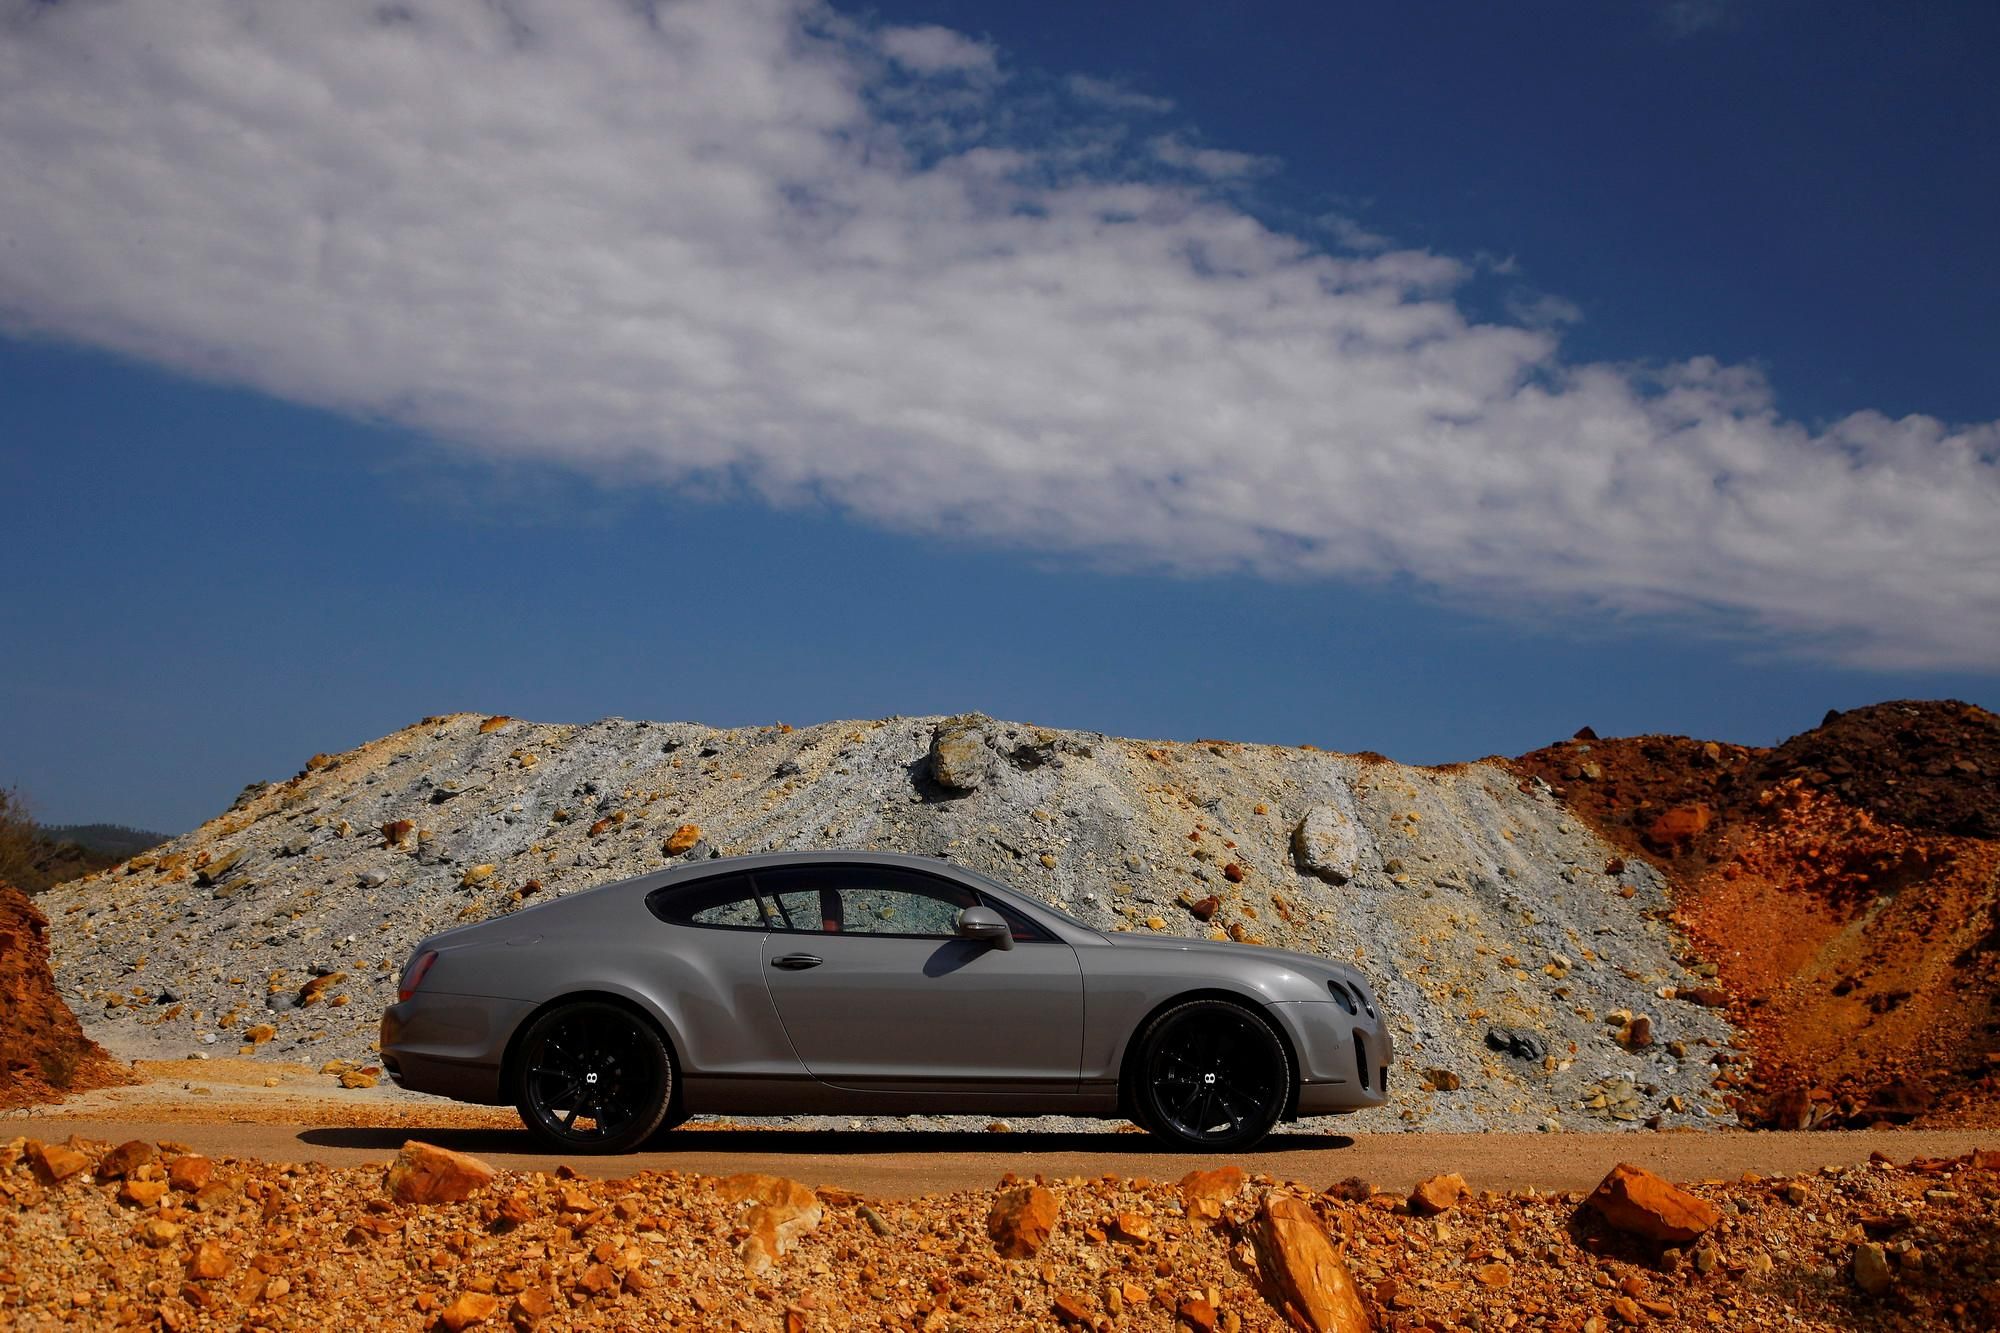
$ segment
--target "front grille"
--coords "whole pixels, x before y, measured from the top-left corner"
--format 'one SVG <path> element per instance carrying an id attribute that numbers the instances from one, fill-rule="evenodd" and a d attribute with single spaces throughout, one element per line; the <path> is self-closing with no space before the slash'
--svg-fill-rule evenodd
<path id="1" fill-rule="evenodd" d="M 1366 1042 L 1361 1031 L 1355 1031 L 1352 1036 L 1357 1064 L 1357 1070 L 1360 1086 L 1366 1088 L 1371 1085 L 1370 1067 Z"/>

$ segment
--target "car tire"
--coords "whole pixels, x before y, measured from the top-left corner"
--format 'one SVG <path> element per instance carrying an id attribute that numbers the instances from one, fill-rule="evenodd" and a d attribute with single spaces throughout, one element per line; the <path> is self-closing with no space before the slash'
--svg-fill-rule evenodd
<path id="1" fill-rule="evenodd" d="M 1246 1148 L 1265 1138 L 1278 1121 L 1290 1098 L 1293 1074 L 1287 1048 L 1269 1021 L 1245 1006 L 1217 999 L 1196 999 L 1174 1005 L 1153 1017 L 1138 1033 L 1127 1098 L 1136 1123 L 1167 1143 L 1184 1150 L 1227 1151 Z"/>
<path id="2" fill-rule="evenodd" d="M 577 1001 L 560 1005 L 538 1016 L 523 1033 L 516 1062 L 515 1103 L 525 1126 L 543 1144 L 558 1151 L 582 1154 L 619 1154 L 637 1149 L 660 1128 L 676 1101 L 677 1070 L 671 1051 L 651 1022 L 624 1006 L 602 1001 Z"/>

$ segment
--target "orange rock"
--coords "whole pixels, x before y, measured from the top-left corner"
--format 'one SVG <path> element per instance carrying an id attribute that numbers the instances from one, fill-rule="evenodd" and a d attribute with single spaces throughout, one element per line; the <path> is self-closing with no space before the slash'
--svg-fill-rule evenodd
<path id="1" fill-rule="evenodd" d="M 591 1264 L 584 1272 L 578 1284 L 583 1290 L 593 1295 L 600 1296 L 610 1295 L 618 1290 L 620 1283 L 618 1276 L 610 1266 L 601 1262 Z"/>
<path id="2" fill-rule="evenodd" d="M 1048 1239 L 1060 1215 L 1060 1203 L 1056 1196 L 1046 1188 L 1037 1185 L 1010 1190 L 998 1196 L 989 1212 L 987 1230 L 1001 1256 L 1008 1258 L 1025 1258 L 1033 1256 Z"/>
<path id="3" fill-rule="evenodd" d="M 1115 1220 L 1115 1227 L 1121 1238 L 1134 1242 L 1142 1242 L 1148 1240 L 1152 1234 L 1151 1220 L 1142 1214 L 1127 1211 L 1118 1213 Z"/>
<path id="4" fill-rule="evenodd" d="M 1052 1312 L 1059 1322 L 1088 1326 L 1090 1321 L 1090 1312 L 1088 1306 L 1081 1297 L 1068 1292 L 1058 1292 L 1052 1302 Z"/>
<path id="5" fill-rule="evenodd" d="M 140 1240 L 152 1248 L 163 1248 L 173 1243 L 180 1236 L 182 1228 L 177 1224 L 155 1216 L 144 1222 L 139 1229 Z"/>
<path id="6" fill-rule="evenodd" d="M 1585 1207 L 1597 1212 L 1612 1228 L 1671 1245 L 1686 1245 L 1710 1229 L 1719 1220 L 1715 1209 L 1706 1201 L 1641 1168 L 1623 1163 L 1616 1165 L 1585 1201 Z"/>
<path id="7" fill-rule="evenodd" d="M 224 1276 L 233 1268 L 233 1261 L 223 1247 L 213 1241 L 206 1241 L 197 1246 L 188 1263 L 188 1272 L 191 1277 L 200 1280 L 213 1280 Z"/>
<path id="8" fill-rule="evenodd" d="M 347 974 L 337 971 L 312 978 L 301 987 L 297 995 L 297 1003 L 301 1006 L 308 1006 L 318 1002 L 324 997 L 327 990 L 345 980 Z"/>
<path id="9" fill-rule="evenodd" d="M 155 1206 L 169 1189 L 166 1180 L 147 1180 L 129 1179 L 123 1182 L 117 1196 L 120 1203 L 129 1206 L 148 1208 Z"/>
<path id="10" fill-rule="evenodd" d="M 1412 1192 L 1409 1203 L 1412 1212 L 1426 1216 L 1439 1214 L 1448 1211 L 1470 1195 L 1469 1186 L 1460 1173 L 1446 1173 L 1421 1181 Z"/>
<path id="11" fill-rule="evenodd" d="M 406 1142 L 388 1170 L 385 1184 L 390 1194 L 400 1203 L 425 1204 L 464 1200 L 485 1189 L 495 1176 L 494 1168 L 474 1157 L 413 1140 Z"/>
<path id="12" fill-rule="evenodd" d="M 1202 1333 L 1211 1333 L 1217 1326 L 1217 1313 L 1212 1305 L 1205 1299 L 1191 1297 L 1181 1301 L 1176 1309 L 1176 1318 Z"/>
<path id="13" fill-rule="evenodd" d="M 544 1290 L 537 1288 L 522 1290 L 509 1308 L 509 1317 L 514 1323 L 532 1326 L 550 1317 L 554 1312 L 554 1299 Z"/>
<path id="14" fill-rule="evenodd" d="M 770 1175 L 747 1173 L 724 1178 L 719 1188 L 724 1198 L 732 1202 L 754 1202 L 744 1221 L 749 1231 L 738 1250 L 747 1270 L 753 1275 L 766 1273 L 800 1236 L 811 1233 L 820 1223 L 824 1210 L 813 1191 L 797 1181 Z"/>
<path id="15" fill-rule="evenodd" d="M 96 1172 L 98 1179 L 106 1181 L 123 1178 L 138 1167 L 153 1161 L 156 1155 L 152 1144 L 142 1140 L 132 1140 L 121 1144 L 104 1155 L 97 1164 Z"/>
<path id="16" fill-rule="evenodd" d="M 500 1301 L 492 1295 L 473 1291 L 462 1291 L 438 1313 L 438 1321 L 453 1333 L 486 1321 L 498 1311 Z"/>
<path id="17" fill-rule="evenodd" d="M 1245 1172 L 1231 1164 L 1211 1171 L 1191 1171 L 1180 1179 L 1179 1188 L 1185 1206 L 1189 1214 L 1217 1219 L 1221 1214 L 1222 1206 L 1240 1194 L 1246 1182 Z"/>
<path id="18" fill-rule="evenodd" d="M 198 1192 L 208 1182 L 214 1166 L 210 1158 L 197 1154 L 184 1154 L 169 1160 L 166 1164 L 167 1181 L 173 1189 L 189 1193 Z"/>
<path id="19" fill-rule="evenodd" d="M 392 849 L 406 846 L 415 830 L 414 823 L 406 818 L 381 824 L 379 830 L 384 839 L 384 847 Z"/>
<path id="20" fill-rule="evenodd" d="M 46 1184 L 54 1184 L 78 1174 L 89 1166 L 89 1159 L 76 1150 L 60 1144 L 47 1144 L 31 1140 L 27 1145 L 27 1156 L 36 1175 Z"/>
<path id="21" fill-rule="evenodd" d="M 1504 1287 L 1511 1281 L 1512 1271 L 1507 1265 L 1500 1263 L 1490 1263 L 1476 1270 L 1475 1277 L 1482 1285 L 1492 1288 Z"/>
<path id="22" fill-rule="evenodd" d="M 1713 812 L 1706 804 L 1694 803 L 1670 808 L 1655 819 L 1647 829 L 1647 838 L 1656 845 L 1665 846 L 1690 840 L 1704 832 L 1713 821 Z"/>
<path id="23" fill-rule="evenodd" d="M 671 856 L 679 856 L 690 850 L 700 841 L 702 834 L 700 826 L 693 824 L 682 824 L 676 828 L 663 845 L 664 854 Z"/>
<path id="24" fill-rule="evenodd" d="M 268 1042 L 276 1036 L 276 1030 L 274 1026 L 267 1024 L 258 1024 L 245 1029 L 244 1035 L 248 1042 L 254 1045 L 262 1044 Z"/>
<path id="25" fill-rule="evenodd" d="M 1188 903 L 1188 910 L 1199 920 L 1205 922 L 1210 921 L 1221 907 L 1221 899 L 1215 895 L 1209 895 Z"/>
<path id="26" fill-rule="evenodd" d="M 495 715 L 485 719 L 478 728 L 479 734 L 488 734 L 501 730 L 513 719 L 506 715 Z"/>
<path id="27" fill-rule="evenodd" d="M 1251 1238 L 1265 1282 L 1275 1296 L 1280 1312 L 1296 1327 L 1312 1333 L 1368 1333 L 1372 1324 L 1350 1271 L 1312 1209 L 1300 1199 L 1267 1192 L 1251 1228 Z"/>

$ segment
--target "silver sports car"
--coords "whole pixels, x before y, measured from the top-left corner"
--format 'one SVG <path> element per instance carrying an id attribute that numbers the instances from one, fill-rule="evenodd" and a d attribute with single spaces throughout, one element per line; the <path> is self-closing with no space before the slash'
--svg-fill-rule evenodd
<path id="1" fill-rule="evenodd" d="M 867 851 L 761 854 L 673 867 L 428 938 L 417 946 L 381 1023 L 382 1062 L 399 1086 L 477 1103 L 516 1105 L 527 1127 L 552 1146 L 570 1152 L 627 1152 L 689 1114 L 1055 1114 L 1128 1118 L 1178 1147 L 1235 1150 L 1261 1140 L 1279 1120 L 1381 1105 L 1393 1048 L 1369 987 L 1352 967 L 1306 954 L 1148 934 L 1102 933 L 972 871 L 935 860 Z"/>

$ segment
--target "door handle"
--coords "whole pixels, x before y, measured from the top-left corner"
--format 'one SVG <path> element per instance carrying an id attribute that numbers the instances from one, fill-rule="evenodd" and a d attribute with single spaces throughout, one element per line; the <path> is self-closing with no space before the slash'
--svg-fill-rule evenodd
<path id="1" fill-rule="evenodd" d="M 777 968 L 788 970 L 803 970 L 818 966 L 824 961 L 821 957 L 809 954 L 798 953 L 779 956 L 771 960 L 771 965 Z"/>

